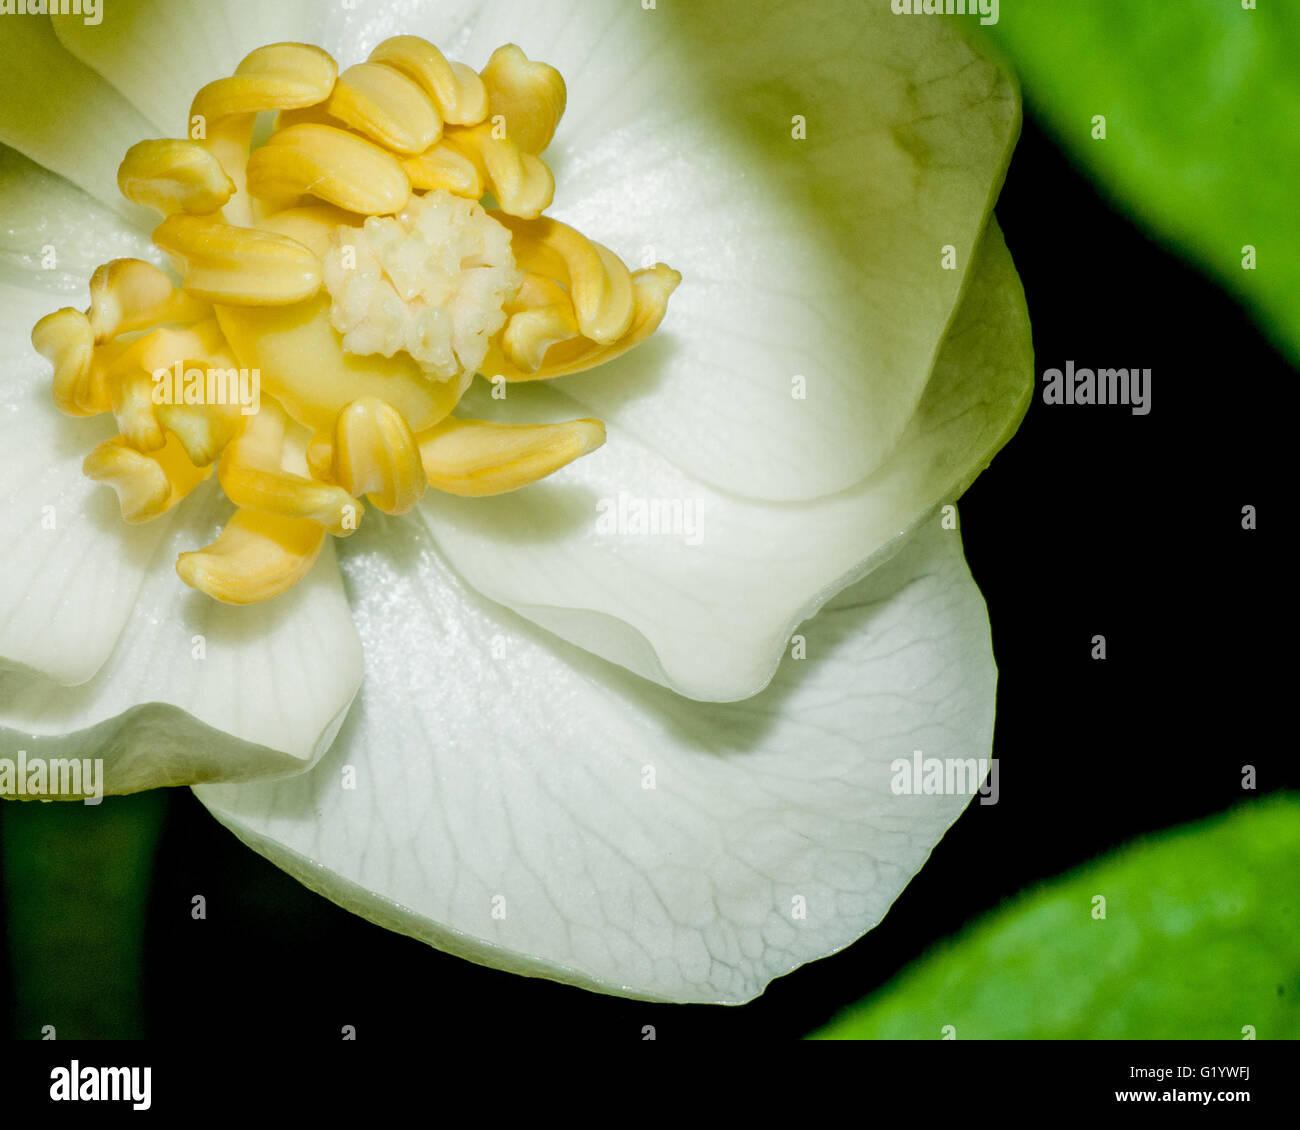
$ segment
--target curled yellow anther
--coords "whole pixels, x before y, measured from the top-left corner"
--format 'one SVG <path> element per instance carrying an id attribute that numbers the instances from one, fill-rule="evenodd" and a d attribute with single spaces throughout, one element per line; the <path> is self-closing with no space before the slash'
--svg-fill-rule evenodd
<path id="1" fill-rule="evenodd" d="M 535 371 L 519 365 L 495 344 L 490 346 L 480 371 L 513 382 L 553 378 L 578 373 L 614 359 L 648 338 L 657 328 L 665 315 L 669 298 L 681 281 L 681 274 L 661 262 L 652 268 L 635 272 L 632 277 L 634 293 L 634 309 L 632 322 L 623 336 L 610 345 L 603 346 L 582 336 L 560 342 L 547 350 L 539 367 Z"/>
<path id="2" fill-rule="evenodd" d="M 221 209 L 237 188 L 213 153 L 199 142 L 171 138 L 141 141 L 130 148 L 118 169 L 117 180 L 120 191 L 129 200 L 168 215 L 176 212 L 207 213 Z"/>
<path id="3" fill-rule="evenodd" d="M 350 211 L 374 215 L 390 214 L 402 210 L 411 196 L 411 180 L 396 157 L 368 140 L 331 125 L 304 123 L 278 131 L 248 159 L 247 174 L 249 192 L 277 206 L 286 206 L 307 193 Z"/>
<path id="4" fill-rule="evenodd" d="M 489 112 L 494 120 L 499 116 L 503 120 L 507 137 L 525 153 L 540 154 L 548 147 L 565 109 L 567 97 L 565 83 L 558 70 L 544 63 L 531 61 L 517 45 L 509 44 L 495 50 L 481 76 L 489 96 Z"/>
<path id="5" fill-rule="evenodd" d="M 507 214 L 490 213 L 514 233 L 512 245 L 520 269 L 554 278 L 569 289 L 582 335 L 602 345 L 610 345 L 622 338 L 631 326 L 635 311 L 635 297 L 630 271 L 614 253 L 567 225 L 547 217 L 528 221 Z"/>
<path id="6" fill-rule="evenodd" d="M 427 486 L 419 448 L 405 419 L 388 403 L 375 397 L 352 402 L 339 416 L 334 435 L 332 473 L 335 480 L 351 495 L 365 495 L 378 509 L 391 514 L 405 513 L 418 502 Z"/>
<path id="7" fill-rule="evenodd" d="M 82 311 L 67 307 L 44 316 L 33 329 L 31 337 L 34 348 L 54 365 L 52 397 L 60 410 L 72 416 L 91 416 L 110 409 L 109 396 L 93 364 L 94 336 L 90 321 Z"/>
<path id="8" fill-rule="evenodd" d="M 434 45 L 419 37 L 402 35 L 389 38 L 378 45 L 369 56 L 371 62 L 386 64 L 413 79 L 435 103 L 443 120 L 453 125 L 474 125 L 484 120 L 488 113 L 488 96 L 482 79 L 469 66 L 448 61 Z"/>
<path id="9" fill-rule="evenodd" d="M 159 516 L 173 507 L 210 474 L 210 468 L 196 468 L 189 460 L 181 444 L 170 435 L 164 447 L 149 453 L 141 452 L 119 436 L 102 442 L 83 461 L 83 471 L 90 479 L 108 484 L 116 492 L 124 520 L 132 524 L 143 523 Z"/>
<path id="10" fill-rule="evenodd" d="M 286 417 L 271 401 L 250 418 L 242 434 L 227 447 L 221 457 L 218 473 L 221 486 L 231 501 L 244 508 L 296 518 L 309 518 L 321 524 L 336 536 L 347 536 L 358 528 L 364 507 L 342 488 L 313 480 L 283 469 Z"/>
<path id="11" fill-rule="evenodd" d="M 549 347 L 580 336 L 580 329 L 568 291 L 554 279 L 528 273 L 515 301 L 507 308 L 510 317 L 501 340 L 501 350 L 512 364 L 524 372 L 535 373 L 540 370 Z"/>
<path id="12" fill-rule="evenodd" d="M 314 105 L 328 98 L 337 78 L 337 67 L 332 57 L 320 48 L 298 43 L 279 43 L 258 48 L 244 57 L 231 77 L 215 80 L 199 90 L 191 105 L 191 118 L 200 117 L 211 123 L 229 116 L 255 114 L 262 111 L 283 110 Z"/>
<path id="13" fill-rule="evenodd" d="M 449 131 L 443 136 L 484 170 L 486 183 L 504 213 L 529 219 L 536 219 L 553 201 L 555 184 L 551 170 L 539 157 L 522 149 L 512 139 L 497 136 L 498 128 L 488 121 L 472 128 Z"/>
<path id="14" fill-rule="evenodd" d="M 434 145 L 442 134 L 442 119 L 436 107 L 417 82 L 399 71 L 381 63 L 372 62 L 354 65 L 341 74 L 328 103 L 328 113 L 380 144 L 400 154 L 419 154 Z"/>
<path id="15" fill-rule="evenodd" d="M 211 316 L 211 306 L 176 288 L 165 273 L 149 263 L 138 259 L 116 259 L 97 268 L 90 281 L 90 297 L 89 320 L 97 342 L 159 323 L 176 322 L 189 323 Z"/>
<path id="16" fill-rule="evenodd" d="M 139 370 L 122 376 L 111 384 L 111 405 L 124 441 L 141 452 L 151 452 L 162 448 L 167 441 L 163 429 L 156 415 L 152 397 L 154 385 L 148 372 Z"/>
<path id="17" fill-rule="evenodd" d="M 185 583 L 225 603 L 246 604 L 268 599 L 287 590 L 305 575 L 320 553 L 326 533 L 325 527 L 311 520 L 291 518 L 239 508 L 233 515 L 215 541 L 204 549 L 180 554 L 176 564 L 177 573 Z"/>
<path id="18" fill-rule="evenodd" d="M 224 224 L 212 218 L 177 214 L 164 221 L 153 233 L 154 243 L 184 264 L 184 288 L 190 294 L 214 303 L 255 306 L 293 303 L 312 296 L 322 285 L 319 259 L 298 241 L 275 233 Z"/>
<path id="19" fill-rule="evenodd" d="M 487 188 L 487 170 L 477 149 L 461 147 L 453 138 L 445 137 L 439 144 L 416 156 L 407 158 L 401 162 L 414 188 L 423 191 L 441 189 L 471 200 L 480 200 Z"/>
<path id="20" fill-rule="evenodd" d="M 444 492 L 467 497 L 489 496 L 511 491 L 542 478 L 604 444 L 605 426 L 597 419 L 583 419 L 548 425 L 511 425 L 451 417 L 418 437 L 420 454 L 429 485 Z"/>

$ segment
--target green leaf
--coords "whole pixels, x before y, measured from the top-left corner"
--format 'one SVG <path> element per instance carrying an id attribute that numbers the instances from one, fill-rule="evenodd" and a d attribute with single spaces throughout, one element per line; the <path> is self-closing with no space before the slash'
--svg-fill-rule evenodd
<path id="1" fill-rule="evenodd" d="M 1117 853 L 1018 898 L 921 959 L 880 992 L 847 1010 L 813 1037 L 821 1039 L 941 1039 L 950 1025 L 958 1039 L 1241 1039 L 1248 1025 L 1259 1039 L 1300 1038 L 1300 793 L 1247 802 L 1227 813 L 1129 845 Z M 1098 895 L 1105 899 L 1103 919 L 1095 908 Z"/>
<path id="2" fill-rule="evenodd" d="M 56 1039 L 132 1039 L 144 1036 L 141 997 L 143 939 L 152 860 L 167 800 L 163 792 L 154 791 L 126 797 L 107 797 L 98 805 L 64 802 L 10 801 L 0 806 L 0 842 L 3 846 L 3 885 L 14 1002 L 13 1037 L 40 1040 L 51 1026 Z"/>
<path id="3" fill-rule="evenodd" d="M 1296 181 L 1300 171 L 1300 70 L 1294 63 L 1300 38 L 1300 4 L 1263 1 L 1256 10 L 1244 10 L 1238 0 L 1199 0 L 1134 4 L 1129 0 L 1088 0 L 1084 3 L 1003 4 L 1000 22 L 987 30 L 1010 56 L 1022 78 L 1026 103 L 1135 219 L 1184 252 L 1250 305 L 1270 337 L 1300 361 L 1300 225 L 1295 222 Z M 1257 269 L 1243 270 L 1243 246 L 1256 248 Z M 1092 137 L 1095 114 L 1106 117 L 1106 139 Z"/>

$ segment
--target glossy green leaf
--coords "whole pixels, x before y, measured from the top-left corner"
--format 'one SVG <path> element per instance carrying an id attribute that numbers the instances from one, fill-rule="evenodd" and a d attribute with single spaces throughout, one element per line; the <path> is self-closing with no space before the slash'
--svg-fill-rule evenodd
<path id="1" fill-rule="evenodd" d="M 1140 223 L 1187 254 L 1251 306 L 1266 332 L 1300 361 L 1300 226 L 1295 221 L 1296 182 L 1300 172 L 1300 69 L 1295 64 L 1300 35 L 1300 5 L 1264 0 L 1249 10 L 1238 0 L 1182 0 L 1178 3 L 1132 3 L 1128 0 L 1089 0 L 1085 3 L 1004 3 L 998 24 L 988 29 L 1019 70 L 1028 109 L 1045 119 L 1067 149 L 1093 173 L 1108 194 Z M 1242 268 L 1247 246 L 1255 249 L 1255 270 Z M 1094 137 L 1096 116 L 1105 117 L 1105 139 Z"/>
<path id="2" fill-rule="evenodd" d="M 845 1012 L 814 1037 L 824 1039 L 1228 1039 L 1300 1038 L 1300 793 L 1247 802 L 1227 813 L 1147 839 L 1020 897 L 920 960 L 878 993 Z"/>

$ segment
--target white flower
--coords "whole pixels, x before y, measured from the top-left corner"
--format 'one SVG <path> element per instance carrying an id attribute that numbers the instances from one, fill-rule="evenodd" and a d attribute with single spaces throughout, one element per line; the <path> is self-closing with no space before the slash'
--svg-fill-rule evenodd
<path id="1" fill-rule="evenodd" d="M 104 757 L 112 791 L 189 783 L 221 822 L 310 887 L 375 921 L 481 963 L 629 996 L 678 1001 L 745 1002 L 775 977 L 845 946 L 878 922 L 969 797 L 893 795 L 890 762 L 913 755 L 988 757 L 996 678 L 985 612 L 953 531 L 939 517 L 1016 429 L 1031 391 L 1031 346 L 1020 284 L 990 212 L 1019 124 L 1018 97 L 1007 76 L 940 20 L 909 20 L 855 0 L 796 5 L 771 0 L 645 7 L 622 0 L 433 0 L 344 11 L 307 2 L 116 0 L 97 27 L 66 17 L 6 19 L 0 57 L 0 335 L 0 530 L 7 536 L 0 602 L 0 728 L 10 757 Z M 346 66 L 395 33 L 420 35 L 476 67 L 505 42 L 557 67 L 568 83 L 569 108 L 546 155 L 558 184 L 551 213 L 636 263 L 672 262 L 684 279 L 655 338 L 598 370 L 493 397 L 480 381 L 467 397 L 475 414 L 521 423 L 596 414 L 608 424 L 608 443 L 545 482 L 490 499 L 429 494 L 410 515 L 368 519 L 286 594 L 244 608 L 220 604 L 179 583 L 176 553 L 206 543 L 231 511 L 219 492 L 202 486 L 183 506 L 144 526 L 124 526 L 110 492 L 81 475 L 84 453 L 115 430 L 104 418 L 70 421 L 50 401 L 50 369 L 27 343 L 33 322 L 76 301 L 97 264 L 123 255 L 163 262 L 147 238 L 153 220 L 116 192 L 121 155 L 142 138 L 183 135 L 191 96 L 262 43 L 318 43 Z"/>

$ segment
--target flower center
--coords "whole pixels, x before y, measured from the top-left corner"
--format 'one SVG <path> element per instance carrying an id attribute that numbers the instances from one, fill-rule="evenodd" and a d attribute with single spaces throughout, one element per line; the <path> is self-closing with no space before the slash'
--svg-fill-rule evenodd
<path id="1" fill-rule="evenodd" d="M 169 511 L 213 473 L 236 509 L 216 541 L 177 560 L 180 579 L 219 600 L 245 604 L 276 596 L 307 573 L 329 535 L 345 538 L 357 528 L 367 503 L 394 515 L 415 507 L 427 488 L 475 497 L 514 490 L 557 470 L 605 441 L 601 421 L 585 419 L 542 425 L 501 425 L 452 415 L 476 372 L 509 382 L 544 379 L 590 369 L 637 345 L 657 328 L 681 276 L 663 263 L 633 273 L 608 249 L 542 214 L 554 195 L 554 177 L 542 158 L 563 113 L 567 93 L 559 72 L 506 45 L 477 73 L 417 37 L 396 36 L 340 75 L 331 56 L 306 44 L 282 43 L 256 49 L 227 77 L 201 88 L 191 105 L 189 138 L 142 141 L 127 152 L 117 175 L 124 196 L 164 214 L 153 241 L 175 264 L 181 284 L 144 260 L 114 260 L 95 271 L 88 310 L 61 309 L 36 324 L 32 343 L 53 365 L 53 399 L 70 416 L 113 413 L 120 432 L 87 455 L 85 473 L 115 489 L 126 522 L 150 521 Z M 275 128 L 266 144 L 251 148 L 257 115 L 276 111 Z"/>
<path id="2" fill-rule="evenodd" d="M 370 217 L 360 231 L 336 229 L 324 259 L 324 283 L 332 299 L 330 322 L 341 333 L 343 349 L 354 354 L 380 354 L 389 357 L 404 349 L 430 377 L 465 387 L 483 362 L 491 339 L 506 323 L 505 305 L 516 296 L 524 280 L 511 252 L 509 230 L 490 218 L 480 205 L 439 189 L 414 198 L 397 217 Z"/>

